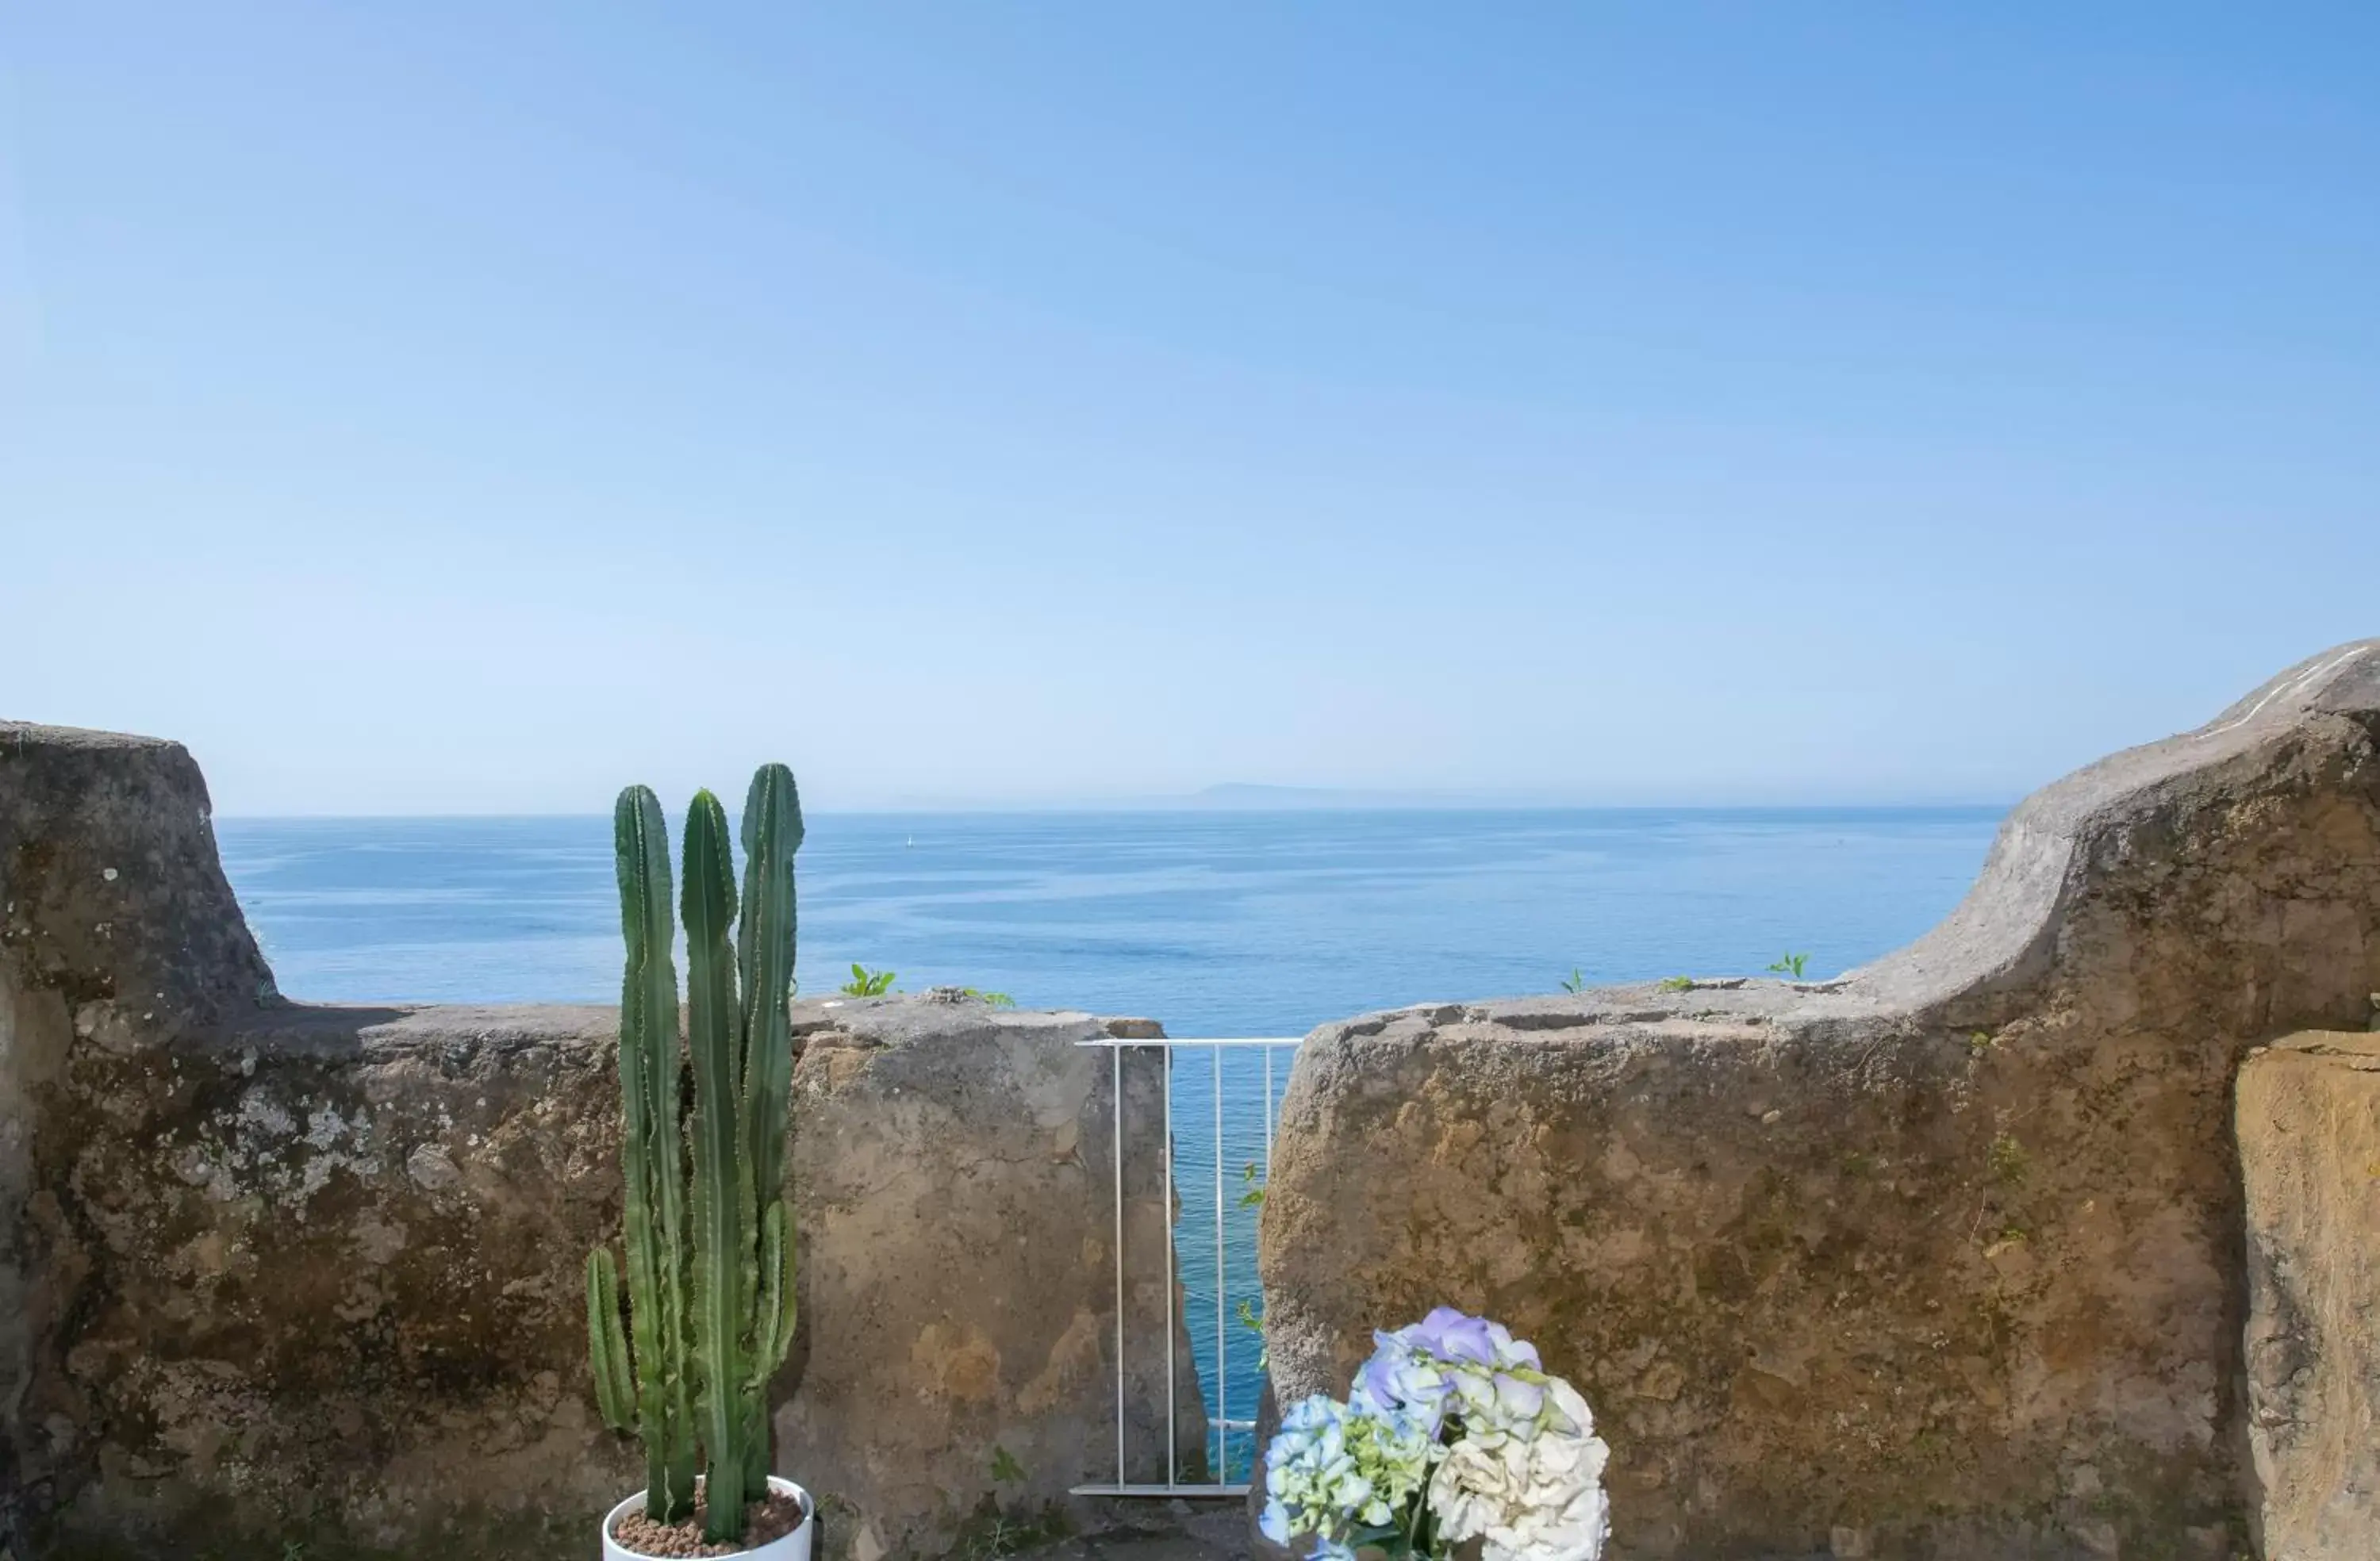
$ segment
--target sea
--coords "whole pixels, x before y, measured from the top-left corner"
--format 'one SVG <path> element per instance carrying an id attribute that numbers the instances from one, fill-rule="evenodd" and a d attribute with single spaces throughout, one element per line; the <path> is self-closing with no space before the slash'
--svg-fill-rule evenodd
<path id="1" fill-rule="evenodd" d="M 1323 1023 L 1376 1009 L 1687 974 L 1756 974 L 1798 957 L 1807 976 L 1832 975 L 1907 942 L 1946 914 L 1975 877 L 2005 808 L 1160 811 L 812 815 L 797 860 L 799 989 L 823 996 L 865 970 L 890 973 L 898 991 L 948 985 L 1003 995 L 1018 1005 L 1155 1018 L 1172 1037 L 1294 1037 Z M 616 1001 L 621 949 L 609 818 L 544 817 L 217 819 L 225 867 L 285 994 L 304 1001 Z M 1251 1419 L 1261 1378 L 1254 1237 L 1267 1134 L 1295 1052 L 1184 1048 L 1175 1059 L 1177 1250 L 1197 1378 L 1210 1414 L 1223 1422 Z M 1229 1478 L 1245 1478 L 1252 1437 L 1226 1425 L 1208 1446 Z"/>

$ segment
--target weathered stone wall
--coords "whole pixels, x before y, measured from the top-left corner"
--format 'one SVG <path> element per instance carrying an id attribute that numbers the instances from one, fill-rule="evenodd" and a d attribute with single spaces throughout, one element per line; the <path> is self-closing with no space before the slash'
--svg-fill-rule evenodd
<path id="1" fill-rule="evenodd" d="M 34 1219 L 57 1324 L 39 1351 L 25 1432 L 40 1432 L 26 1497 L 54 1508 L 43 1538 L 71 1554 L 271 1555 L 298 1540 L 309 1555 L 571 1555 L 584 1552 L 595 1513 L 638 1484 L 641 1466 L 594 1422 L 584 1359 L 583 1257 L 617 1221 L 616 1088 L 607 1012 L 575 1009 L 317 1010 L 291 1007 L 175 1040 L 104 1027 L 79 1040 L 40 1111 Z"/>
<path id="2" fill-rule="evenodd" d="M 965 1004 L 870 999 L 796 1011 L 803 1048 L 795 1074 L 795 1173 L 802 1226 L 803 1334 L 798 1388 L 777 1413 L 780 1462 L 845 1504 L 853 1519 L 829 1536 L 834 1553 L 867 1561 L 890 1552 L 934 1555 L 1000 1510 L 1027 1522 L 1065 1506 L 1070 1484 L 1115 1480 L 1116 1210 L 1111 1097 L 1120 1075 L 1124 1112 L 1124 1354 L 1128 1372 L 1124 1481 L 1164 1482 L 1165 1364 L 1170 1324 L 1178 1368 L 1180 1479 L 1203 1478 L 1207 1431 L 1178 1293 L 1165 1294 L 1161 1054 L 1085 1048 L 1104 1028 L 1082 1014 L 1019 1014 Z M 1075 1523 L 1098 1523 L 1105 1514 L 1075 1511 Z"/>
<path id="3" fill-rule="evenodd" d="M 1302 1048 L 1287 1095 L 1262 1226 L 1269 1344 L 1282 1398 L 1342 1388 L 1377 1327 L 1448 1301 L 1501 1317 L 1582 1386 L 1612 1443 L 1616 1541 L 1622 1556 L 2196 1557 L 2223 1561 L 2249 1547 L 2258 1501 L 2241 1349 L 2248 1281 L 2230 1093 L 2237 1061 L 2252 1044 L 2301 1027 L 2361 1025 L 2380 979 L 2380 643 L 2362 643 L 2293 668 L 2200 732 L 2114 756 L 2027 800 L 2007 823 L 1973 892 L 1943 926 L 1907 950 L 1835 982 L 1733 981 L 1408 1010 L 1321 1028 Z"/>
<path id="4" fill-rule="evenodd" d="M 2256 1510 L 2267 1561 L 2367 1561 L 2380 1555 L 2380 1034 L 2314 1034 L 2294 1036 L 2250 1056 L 2239 1073 L 2237 1125 L 2245 1193 L 2249 1302 L 2246 1339 L 2247 1422 L 2260 1491 Z"/>
<path id="5" fill-rule="evenodd" d="M 33 1391 L 42 1358 L 68 1322 L 45 1224 L 55 1224 L 57 1199 L 46 1172 L 60 1134 L 44 1131 L 43 1107 L 59 1095 L 74 1053 L 131 1032 L 175 1037 L 274 998 L 270 978 L 216 862 L 206 793 L 196 766 L 178 744 L 0 721 L 0 1546 L 13 1539 L 28 1502 L 37 1508 L 55 1494 L 50 1445 L 72 1427 L 36 1401 Z"/>
<path id="6" fill-rule="evenodd" d="M 636 1485 L 642 1461 L 595 1422 L 585 1361 L 583 1257 L 618 1227 L 614 1015 L 598 1008 L 318 1008 L 280 1002 L 217 865 L 202 781 L 176 744 L 7 725 L 0 730 L 0 1554 L 276 1557 L 299 1542 L 306 1556 L 582 1557 L 601 1510 Z M 799 1003 L 793 1171 L 803 1252 L 797 1356 L 779 1381 L 780 1467 L 825 1499 L 824 1549 L 834 1556 L 940 1553 L 991 1515 L 1098 1521 L 1065 1488 L 1112 1473 L 1115 1428 L 1112 1121 L 1100 1023 L 1082 1015 L 995 1013 L 976 1002 Z M 1155 1070 L 1144 1059 L 1126 1075 L 1126 1233 L 1136 1275 L 1162 1274 Z M 1142 1284 L 1126 1296 L 1126 1350 L 1138 1376 L 1126 1415 L 1137 1479 L 1159 1446 L 1166 1299 Z M 1193 1378 L 1180 1439 L 1204 1446 Z"/>

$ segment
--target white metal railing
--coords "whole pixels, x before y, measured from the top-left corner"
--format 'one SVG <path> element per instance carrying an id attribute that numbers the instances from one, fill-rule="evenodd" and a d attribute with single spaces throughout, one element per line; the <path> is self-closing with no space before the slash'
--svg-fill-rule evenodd
<path id="1" fill-rule="evenodd" d="M 1269 1181 L 1276 1114 L 1275 1052 L 1298 1047 L 1301 1037 L 1100 1038 L 1077 1044 L 1110 1051 L 1114 1191 L 1116 1446 L 1114 1480 L 1074 1486 L 1075 1495 L 1113 1497 L 1238 1497 L 1248 1493 L 1248 1482 L 1229 1481 L 1230 1435 L 1235 1431 L 1254 1433 L 1256 1404 L 1249 1403 L 1245 1419 L 1230 1416 L 1230 1361 L 1226 1264 L 1225 1091 L 1221 1058 L 1225 1052 L 1252 1047 L 1263 1057 L 1261 1111 L 1265 1180 Z M 1164 1289 L 1166 1309 L 1166 1480 L 1162 1482 L 1127 1482 L 1127 1408 L 1125 1341 L 1124 1095 L 1123 1057 L 1126 1050 L 1157 1051 L 1163 1057 L 1162 1208 L 1166 1224 Z M 1182 1483 L 1178 1428 L 1178 1353 L 1173 1319 L 1177 1258 L 1173 1229 L 1175 1181 L 1173 1072 L 1177 1051 L 1206 1050 L 1210 1058 L 1214 1216 L 1215 1404 L 1207 1423 L 1215 1445 L 1214 1478 L 1204 1483 Z"/>

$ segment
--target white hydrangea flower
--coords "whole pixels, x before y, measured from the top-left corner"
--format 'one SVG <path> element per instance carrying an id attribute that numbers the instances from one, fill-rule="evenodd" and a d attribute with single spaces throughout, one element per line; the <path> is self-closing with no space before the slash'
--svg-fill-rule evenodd
<path id="1" fill-rule="evenodd" d="M 1601 1482 L 1609 1449 L 1592 1434 L 1592 1418 L 1583 1399 L 1565 1381 L 1548 1378 L 1547 1411 L 1530 1434 L 1511 1423 L 1481 1423 L 1454 1443 L 1430 1482 L 1428 1500 L 1443 1542 L 1484 1538 L 1484 1561 L 1598 1561 L 1609 1529 L 1609 1510 Z"/>

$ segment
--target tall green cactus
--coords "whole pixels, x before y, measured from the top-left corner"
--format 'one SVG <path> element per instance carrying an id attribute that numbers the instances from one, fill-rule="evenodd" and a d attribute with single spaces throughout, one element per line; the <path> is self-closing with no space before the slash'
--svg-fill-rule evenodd
<path id="1" fill-rule="evenodd" d="M 666 834 L 657 800 L 641 785 L 623 792 L 614 817 L 625 962 L 620 1026 L 626 1192 L 624 1222 L 634 1348 L 621 1325 L 616 1271 L 609 1248 L 596 1248 L 587 1262 L 590 1353 L 600 1410 L 607 1425 L 641 1435 L 648 1459 L 647 1514 L 662 1521 L 680 1521 L 693 1507 L 698 1446 L 703 1461 L 709 1541 L 741 1539 L 745 1503 L 764 1494 L 771 1460 L 765 1388 L 790 1351 L 795 1319 L 793 1215 L 783 1192 L 792 1056 L 788 1015 L 795 943 L 794 856 L 804 832 L 793 775 L 780 764 L 755 773 L 741 829 L 747 863 L 740 925 L 723 810 L 710 792 L 698 793 L 686 819 L 681 906 L 689 974 L 685 1045 L 680 1044 Z M 693 1077 L 691 1111 L 681 1108 L 687 1061 Z"/>

